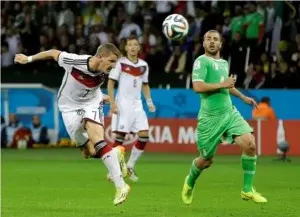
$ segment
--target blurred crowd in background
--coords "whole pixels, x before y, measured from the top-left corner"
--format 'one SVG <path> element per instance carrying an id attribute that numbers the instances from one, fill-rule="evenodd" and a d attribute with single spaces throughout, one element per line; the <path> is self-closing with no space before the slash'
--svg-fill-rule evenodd
<path id="1" fill-rule="evenodd" d="M 53 48 L 73 53 L 93 55 L 100 44 L 110 42 L 118 45 L 122 52 L 124 48 L 125 39 L 132 35 L 137 35 L 142 45 L 140 57 L 148 62 L 150 69 L 150 86 L 155 87 L 167 88 L 178 87 L 190 87 L 191 81 L 190 76 L 192 69 L 193 61 L 204 52 L 202 45 L 203 36 L 205 32 L 211 29 L 216 29 L 223 35 L 222 57 L 228 60 L 230 65 L 230 72 L 238 75 L 237 86 L 247 88 L 300 88 L 300 3 L 295 1 L 291 2 L 265 1 L 254 2 L 242 1 L 231 2 L 219 1 L 174 1 L 131 1 L 121 2 L 99 1 L 56 2 L 52 1 L 13 2 L 8 1 L 2 2 L 1 11 L 1 60 L 2 82 L 31 82 L 38 82 L 53 87 L 59 87 L 63 75 L 62 70 L 54 61 L 38 62 L 28 65 L 13 65 L 13 58 L 16 53 L 22 53 L 30 55 Z M 161 32 L 161 25 L 165 17 L 172 13 L 179 13 L 187 18 L 190 26 L 189 34 L 185 39 L 179 42 L 168 42 Z"/>

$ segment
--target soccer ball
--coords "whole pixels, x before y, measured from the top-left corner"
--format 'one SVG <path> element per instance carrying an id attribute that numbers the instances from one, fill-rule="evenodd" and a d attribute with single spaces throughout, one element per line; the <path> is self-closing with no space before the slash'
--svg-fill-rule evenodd
<path id="1" fill-rule="evenodd" d="M 189 25 L 187 20 L 186 19 L 186 18 L 179 14 L 172 14 L 165 18 L 165 19 L 162 25 L 163 32 L 166 37 L 170 40 L 179 40 L 183 38 L 183 37 L 187 35 L 189 29 Z"/>

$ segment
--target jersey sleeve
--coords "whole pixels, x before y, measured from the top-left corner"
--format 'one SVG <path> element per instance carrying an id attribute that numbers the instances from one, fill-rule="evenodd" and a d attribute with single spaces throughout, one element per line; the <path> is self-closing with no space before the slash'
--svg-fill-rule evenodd
<path id="1" fill-rule="evenodd" d="M 146 66 L 145 71 L 142 77 L 142 81 L 145 85 L 146 84 L 150 81 L 148 81 L 149 73 L 149 66 L 147 65 L 146 64 L 145 68 Z"/>
<path id="2" fill-rule="evenodd" d="M 119 77 L 121 73 L 121 66 L 120 62 L 117 62 L 114 68 L 110 71 L 109 75 L 109 79 L 115 80 L 118 81 L 119 79 Z"/>
<path id="3" fill-rule="evenodd" d="M 79 55 L 71 53 L 63 52 L 61 52 L 58 58 L 58 62 L 59 66 L 63 67 L 64 68 L 68 68 L 74 66 L 78 67 L 77 68 L 90 71 L 88 65 L 88 61 L 90 57 L 91 56 L 83 55 Z"/>
<path id="4" fill-rule="evenodd" d="M 196 59 L 193 65 L 192 80 L 193 82 L 200 81 L 205 81 L 205 80 L 207 73 L 207 65 L 205 61 L 206 60 L 201 59 L 197 58 L 199 59 Z"/>

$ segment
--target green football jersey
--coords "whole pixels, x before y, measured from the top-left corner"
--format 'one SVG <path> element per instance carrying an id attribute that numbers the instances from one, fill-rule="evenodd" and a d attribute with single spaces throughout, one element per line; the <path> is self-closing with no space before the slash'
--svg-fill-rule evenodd
<path id="1" fill-rule="evenodd" d="M 228 61 L 221 59 L 216 59 L 209 57 L 205 55 L 200 55 L 195 61 L 193 66 L 192 79 L 193 82 L 198 81 L 202 81 L 206 83 L 220 83 L 229 77 Z M 232 106 L 232 102 L 230 96 L 229 89 L 222 88 L 216 91 L 203 93 L 200 93 L 201 101 L 201 107 L 198 115 L 203 114 L 216 115 L 221 114 L 225 111 L 229 110 Z"/>
<path id="2" fill-rule="evenodd" d="M 246 15 L 244 22 L 244 23 L 248 24 L 248 26 L 246 30 L 246 38 L 249 39 L 258 39 L 260 30 L 260 25 L 264 23 L 264 19 L 263 19 L 262 15 L 257 12 L 253 13 Z"/>
<path id="3" fill-rule="evenodd" d="M 231 22 L 230 26 L 232 33 L 232 39 L 233 39 L 236 33 L 241 33 L 239 34 L 243 35 L 243 29 L 242 27 L 244 23 L 244 19 L 246 19 L 242 16 L 236 16 L 235 18 L 234 16 Z"/>

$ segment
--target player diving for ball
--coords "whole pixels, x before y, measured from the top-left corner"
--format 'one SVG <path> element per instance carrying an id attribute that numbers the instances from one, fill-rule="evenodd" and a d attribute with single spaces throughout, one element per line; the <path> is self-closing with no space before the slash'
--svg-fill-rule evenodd
<path id="1" fill-rule="evenodd" d="M 134 168 L 137 161 L 141 156 L 149 139 L 149 129 L 148 120 L 142 104 L 141 96 L 141 92 L 143 92 L 145 98 L 150 112 L 155 112 L 155 107 L 151 98 L 150 88 L 148 84 L 148 80 L 149 68 L 147 63 L 143 60 L 138 58 L 138 54 L 140 49 L 138 38 L 134 37 L 127 38 L 125 50 L 126 50 L 126 57 L 120 58 L 116 64 L 116 67 L 110 71 L 107 89 L 110 99 L 112 119 L 111 124 L 112 130 L 116 135 L 114 144 L 114 148 L 123 144 L 126 134 L 131 133 L 138 133 L 138 141 L 133 145 L 130 157 L 126 165 L 121 165 L 125 171 L 127 165 L 129 178 L 133 181 L 138 181 L 138 178 L 135 172 Z M 116 99 L 114 96 L 114 89 L 116 81 L 118 84 Z"/>
<path id="2" fill-rule="evenodd" d="M 120 51 L 112 44 L 108 43 L 100 45 L 95 56 L 73 54 L 52 49 L 52 50 L 45 51 L 29 57 L 22 54 L 17 54 L 14 60 L 16 63 L 25 64 L 35 61 L 53 59 L 58 62 L 59 66 L 64 68 L 65 72 L 61 86 L 58 93 L 58 103 L 59 109 L 62 113 L 63 120 L 67 131 L 71 139 L 75 141 L 78 148 L 80 148 L 85 158 L 101 158 L 104 164 L 107 168 L 116 188 L 116 194 L 113 202 L 116 206 L 126 200 L 130 187 L 124 181 L 121 169 L 118 162 L 122 162 L 123 155 L 121 151 L 110 146 L 104 141 L 104 125 L 103 102 L 103 95 L 100 89 L 101 84 L 105 81 L 107 75 L 121 56 Z"/>
<path id="3" fill-rule="evenodd" d="M 241 193 L 241 198 L 245 200 L 252 200 L 258 203 L 267 203 L 266 198 L 256 191 L 253 186 L 253 182 L 256 170 L 256 159 L 257 161 L 255 140 L 253 134 L 253 130 L 232 104 L 230 94 L 234 95 L 250 105 L 257 106 L 255 100 L 245 96 L 235 88 L 236 76 L 229 76 L 229 69 L 228 62 L 220 57 L 220 51 L 222 44 L 220 34 L 214 30 L 210 30 L 204 36 L 203 46 L 205 50 L 205 54 L 197 58 L 194 63 L 192 75 L 193 87 L 194 91 L 200 94 L 201 100 L 201 107 L 198 115 L 197 134 L 197 144 L 200 156 L 193 160 L 189 174 L 185 179 L 182 191 L 182 199 L 185 204 L 191 204 L 192 202 L 194 189 L 196 181 L 202 172 L 211 166 L 218 145 L 223 136 L 227 142 L 233 142 L 241 147 L 243 151 L 241 158 L 244 175 L 243 180 L 243 185 Z"/>

